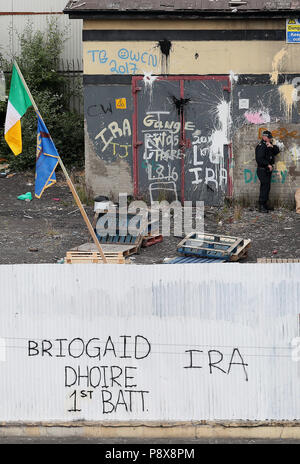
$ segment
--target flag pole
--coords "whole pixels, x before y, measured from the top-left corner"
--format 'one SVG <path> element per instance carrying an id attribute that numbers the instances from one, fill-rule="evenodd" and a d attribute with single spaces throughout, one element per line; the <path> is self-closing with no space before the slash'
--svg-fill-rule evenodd
<path id="1" fill-rule="evenodd" d="M 107 264 L 107 260 L 93 228 L 84 208 L 75 188 L 63 163 L 59 155 L 58 161 L 65 176 L 69 187 L 76 203 L 79 209 L 91 235 L 96 246 L 101 256 L 103 263 Z M 15 59 L 14 64 L 16 68 L 30 99 L 35 110 L 40 116 L 43 122 L 44 122 L 42 117 L 39 112 L 38 108 L 26 83 L 24 78 Z M 50 137 L 52 141 L 52 139 L 50 133 Z"/>

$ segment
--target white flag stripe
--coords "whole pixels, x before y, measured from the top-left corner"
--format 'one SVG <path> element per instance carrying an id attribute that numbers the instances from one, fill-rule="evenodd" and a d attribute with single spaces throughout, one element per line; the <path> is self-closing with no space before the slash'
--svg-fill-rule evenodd
<path id="1" fill-rule="evenodd" d="M 11 103 L 8 101 L 7 111 L 5 123 L 5 135 L 17 122 L 17 121 L 21 119 L 21 116 Z"/>

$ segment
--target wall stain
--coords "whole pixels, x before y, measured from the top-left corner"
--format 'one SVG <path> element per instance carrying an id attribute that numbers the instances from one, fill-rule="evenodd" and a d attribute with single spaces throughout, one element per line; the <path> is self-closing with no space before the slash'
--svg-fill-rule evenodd
<path id="1" fill-rule="evenodd" d="M 280 102 L 281 108 L 283 105 L 286 114 L 286 118 L 288 122 L 292 120 L 292 114 L 293 106 L 295 103 L 295 89 L 293 84 L 286 84 L 288 83 L 281 85 L 278 90 L 279 90 L 280 98 Z"/>
<path id="2" fill-rule="evenodd" d="M 161 60 L 161 73 L 164 74 L 168 74 L 169 62 L 169 58 L 172 47 L 172 43 L 168 39 L 164 39 L 159 41 L 157 46 L 159 47 L 162 55 Z"/>
<path id="3" fill-rule="evenodd" d="M 287 50 L 285 46 L 284 48 L 279 51 L 274 57 L 272 63 L 272 73 L 270 73 L 270 80 L 272 84 L 277 85 L 278 83 L 279 71 L 283 60 L 287 53 Z"/>
<path id="4" fill-rule="evenodd" d="M 183 114 L 184 107 L 189 103 L 191 99 L 189 98 L 182 98 L 178 99 L 174 96 L 172 96 L 173 103 L 175 104 L 178 114 L 179 115 Z"/>

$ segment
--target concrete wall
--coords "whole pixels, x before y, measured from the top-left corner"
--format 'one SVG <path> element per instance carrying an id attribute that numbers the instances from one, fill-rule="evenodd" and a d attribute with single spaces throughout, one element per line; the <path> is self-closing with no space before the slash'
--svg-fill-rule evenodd
<path id="1" fill-rule="evenodd" d="M 259 129 L 263 127 L 273 130 L 276 142 L 280 144 L 281 150 L 273 176 L 271 198 L 276 203 L 294 205 L 294 192 L 300 187 L 299 132 L 298 92 L 299 82 L 299 44 L 285 44 L 285 20 L 262 21 L 257 20 L 231 21 L 212 20 L 176 21 L 90 21 L 84 21 L 83 44 L 86 101 L 87 109 L 91 104 L 92 93 L 99 106 L 109 96 L 119 121 L 126 117 L 134 127 L 136 115 L 133 107 L 134 99 L 132 95 L 132 76 L 139 75 L 151 80 L 153 76 L 222 75 L 229 76 L 232 84 L 229 99 L 231 107 L 231 112 L 220 138 L 227 133 L 223 156 L 232 142 L 232 156 L 227 169 L 230 182 L 223 196 L 231 196 L 240 201 L 257 203 L 259 185 L 255 173 L 254 149 L 258 141 Z M 98 123 L 98 133 L 115 120 L 107 110 L 92 117 L 86 113 L 87 128 L 86 132 L 87 146 L 86 156 L 87 180 L 94 194 L 110 194 L 115 197 L 124 188 L 130 195 L 134 190 L 135 177 L 133 155 L 135 141 L 113 140 L 120 145 L 126 144 L 126 154 L 121 163 L 106 153 L 99 154 L 99 140 L 95 139 L 95 128 Z M 201 134 L 210 140 L 214 139 L 214 132 L 211 128 L 218 114 L 217 104 L 204 113 L 212 119 L 206 130 L 201 127 Z M 116 107 L 116 100 L 122 97 L 126 99 L 126 111 Z M 199 110 L 212 98 L 208 92 L 199 101 Z M 152 95 L 156 93 L 157 84 L 153 81 L 151 88 Z M 198 198 L 207 201 L 202 189 Z M 185 165 L 190 162 L 185 151 Z M 203 172 L 202 185 L 207 183 Z M 138 157 L 143 153 L 140 147 Z M 211 181 L 208 187 L 215 187 Z M 196 200 L 197 193 L 191 198 Z M 219 95 L 220 101 L 225 97 Z M 153 109 L 149 103 L 148 110 Z M 100 176 L 105 170 L 105 176 Z"/>
<path id="2" fill-rule="evenodd" d="M 238 82 L 234 85 L 233 96 L 233 106 L 232 110 L 233 116 L 232 131 L 234 158 L 233 163 L 234 197 L 246 203 L 254 203 L 258 200 L 260 182 L 257 178 L 255 156 L 255 146 L 260 139 L 263 130 L 267 129 L 272 132 L 275 142 L 279 147 L 281 151 L 277 157 L 271 180 L 272 184 L 271 188 L 270 199 L 273 203 L 281 205 L 293 205 L 295 192 L 300 185 L 300 137 L 299 126 L 300 122 L 298 96 L 297 92 L 299 77 L 295 75 L 281 75 L 280 82 L 276 83 L 269 83 L 267 76 L 256 75 L 250 78 L 246 76 L 240 77 Z M 247 108 L 242 108 L 246 104 Z"/>
<path id="3" fill-rule="evenodd" d="M 300 371 L 299 330 L 300 264 L 260 264 L 240 265 L 231 263 L 219 265 L 159 265 L 153 266 L 87 265 L 26 265 L 0 266 L 0 277 L 2 284 L 0 322 L 0 424 L 41 424 L 81 427 L 85 424 L 98 422 L 110 427 L 123 423 L 133 427 L 137 424 L 153 427 L 157 424 L 174 425 L 177 421 L 192 425 L 184 431 L 190 434 L 193 423 L 223 421 L 233 425 L 239 423 L 249 426 L 248 420 L 261 425 L 271 422 L 288 421 L 295 424 L 300 421 Z"/>

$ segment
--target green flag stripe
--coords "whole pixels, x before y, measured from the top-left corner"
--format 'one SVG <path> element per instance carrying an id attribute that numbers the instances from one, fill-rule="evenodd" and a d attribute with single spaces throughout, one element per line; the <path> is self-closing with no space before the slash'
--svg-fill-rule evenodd
<path id="1" fill-rule="evenodd" d="M 24 86 L 14 65 L 13 69 L 9 99 L 10 102 L 18 112 L 21 117 L 25 114 L 27 109 L 32 105 L 31 101 Z"/>

